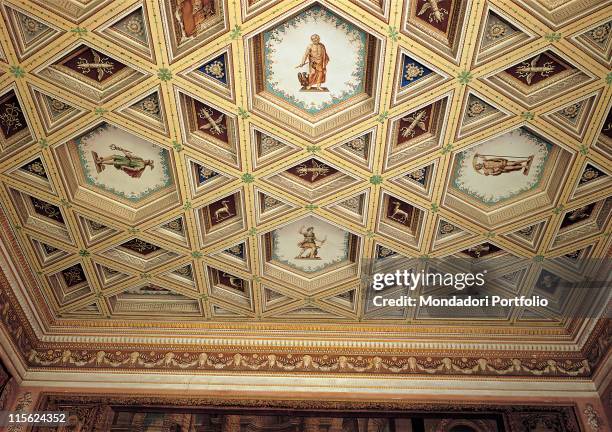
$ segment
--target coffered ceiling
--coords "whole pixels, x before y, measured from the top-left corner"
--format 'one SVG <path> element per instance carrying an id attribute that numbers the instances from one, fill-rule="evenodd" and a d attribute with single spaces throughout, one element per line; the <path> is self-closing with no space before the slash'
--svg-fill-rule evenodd
<path id="1" fill-rule="evenodd" d="M 376 368 L 388 372 L 589 375 L 595 363 L 593 351 L 607 330 L 605 323 L 567 316 L 565 304 L 543 310 L 515 307 L 502 316 L 444 317 L 422 309 L 374 308 L 364 274 L 380 265 L 426 269 L 435 258 L 453 257 L 466 265 L 488 262 L 495 271 L 490 284 L 491 293 L 563 295 L 560 287 L 580 281 L 598 258 L 609 257 L 612 204 L 612 74 L 612 2 L 597 0 L 517 0 L 303 1 L 147 0 L 33 1 L 1 0 L 0 55 L 0 190 L 5 264 L 2 320 L 13 333 L 15 345 L 32 367 L 134 367 L 188 369 L 240 364 L 245 368 L 309 368 L 307 355 L 293 362 L 290 357 L 232 357 L 240 344 L 268 346 L 264 351 L 304 349 L 308 339 L 337 355 L 328 370 L 342 370 L 342 354 L 379 340 L 386 351 L 407 355 Z M 229 347 L 218 358 L 200 348 L 214 336 Z M 350 371 L 372 370 L 378 360 L 354 358 Z M 483 366 L 475 349 L 497 352 L 499 363 Z M 551 353 L 530 365 L 514 351 Z M 315 32 L 321 40 L 310 47 L 312 65 L 300 65 Z M 459 331 L 468 345 L 453 345 Z M 327 370 L 322 356 L 317 370 Z"/>

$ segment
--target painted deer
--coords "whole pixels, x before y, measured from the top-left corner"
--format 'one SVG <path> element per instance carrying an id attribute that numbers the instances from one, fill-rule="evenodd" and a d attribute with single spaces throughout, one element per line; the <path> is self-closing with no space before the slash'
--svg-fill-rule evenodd
<path id="1" fill-rule="evenodd" d="M 231 216 L 231 213 L 228 205 L 229 201 L 228 200 L 224 200 L 220 203 L 222 203 L 222 207 L 216 210 L 215 209 L 214 216 L 216 221 L 220 221 L 220 220 Z M 226 214 L 222 219 L 221 215 Z"/>
<path id="2" fill-rule="evenodd" d="M 400 202 L 394 200 L 393 205 L 393 212 L 390 217 L 390 218 L 395 220 L 401 223 L 406 223 L 409 215 L 404 211 L 400 209 Z"/>

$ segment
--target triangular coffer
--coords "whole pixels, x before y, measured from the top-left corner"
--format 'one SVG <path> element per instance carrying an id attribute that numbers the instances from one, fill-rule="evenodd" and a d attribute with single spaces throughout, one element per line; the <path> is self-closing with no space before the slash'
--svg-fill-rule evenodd
<path id="1" fill-rule="evenodd" d="M 263 309 L 265 313 L 273 309 L 277 309 L 290 303 L 297 300 L 296 298 L 288 295 L 277 290 L 272 289 L 268 287 L 263 287 Z"/>
<path id="2" fill-rule="evenodd" d="M 536 38 L 534 34 L 519 24 L 504 16 L 502 12 L 488 5 L 486 12 L 486 19 L 482 21 L 482 25 L 479 34 L 479 45 L 474 60 L 474 66 L 478 66 L 486 62 L 518 49 Z"/>
<path id="3" fill-rule="evenodd" d="M 166 120 L 162 97 L 160 97 L 159 88 L 138 97 L 131 101 L 123 107 L 116 110 L 119 114 L 128 119 L 136 122 L 145 127 L 154 129 L 168 137 L 168 125 Z"/>
<path id="4" fill-rule="evenodd" d="M 433 163 L 419 167 L 401 175 L 391 180 L 391 182 L 413 193 L 429 198 L 433 190 L 433 180 L 435 177 L 437 166 L 437 160 Z"/>
<path id="5" fill-rule="evenodd" d="M 241 317 L 241 314 L 230 310 L 224 307 L 222 307 L 217 305 L 213 305 L 212 310 L 213 310 L 213 314 L 215 317 L 219 317 L 226 318 L 234 317 L 236 318 Z"/>
<path id="6" fill-rule="evenodd" d="M 355 163 L 369 170 L 372 166 L 376 135 L 376 127 L 369 131 L 353 137 L 329 148 L 329 151 L 343 158 L 351 163 Z"/>
<path id="7" fill-rule="evenodd" d="M 94 263 L 95 273 L 99 283 L 102 288 L 105 289 L 115 285 L 124 281 L 130 278 L 131 276 L 108 266 L 98 263 Z"/>
<path id="8" fill-rule="evenodd" d="M 42 121 L 42 125 L 47 135 L 50 135 L 67 125 L 72 123 L 87 113 L 85 109 L 74 105 L 66 100 L 44 92 L 36 87 L 30 86 L 31 93 L 36 102 L 35 107 Z"/>
<path id="9" fill-rule="evenodd" d="M 350 312 L 355 312 L 357 304 L 356 301 L 356 289 L 351 289 L 351 290 L 325 298 L 325 301 L 328 303 L 346 310 Z"/>
<path id="10" fill-rule="evenodd" d="M 572 201 L 581 197 L 600 192 L 612 184 L 612 179 L 610 176 L 602 167 L 598 166 L 593 162 L 586 162 L 577 184 L 571 196 Z"/>
<path id="11" fill-rule="evenodd" d="M 84 306 L 79 306 L 72 310 L 68 310 L 62 313 L 61 316 L 67 318 L 85 318 L 89 319 L 96 318 L 103 318 L 103 310 L 100 304 L 98 299 Z"/>
<path id="12" fill-rule="evenodd" d="M 256 128 L 252 128 L 251 135 L 254 144 L 252 150 L 254 161 L 254 168 L 257 169 L 267 166 L 283 158 L 299 152 L 302 150 L 298 147 L 265 131 Z"/>
<path id="13" fill-rule="evenodd" d="M 332 319 L 337 318 L 341 318 L 344 316 L 337 314 L 333 313 L 323 309 L 317 305 L 311 304 L 306 304 L 293 310 L 287 311 L 283 313 L 283 317 L 290 318 L 328 318 Z"/>
<path id="14" fill-rule="evenodd" d="M 188 247 L 189 245 L 189 237 L 187 231 L 186 222 L 184 216 L 180 215 L 169 220 L 151 229 L 149 232 L 155 235 L 158 235 L 165 240 L 178 245 Z"/>
<path id="15" fill-rule="evenodd" d="M 201 317 L 202 313 L 201 305 L 199 300 L 192 298 L 164 286 L 149 283 L 144 285 L 130 287 L 122 292 L 109 298 L 109 304 L 114 315 L 166 316 Z"/>
<path id="16" fill-rule="evenodd" d="M 577 140 L 581 141 L 584 137 L 586 132 L 595 107 L 601 94 L 601 90 L 597 92 L 567 104 L 562 107 L 544 115 L 544 117 L 548 119 L 557 126 Z"/>
<path id="17" fill-rule="evenodd" d="M 390 248 L 386 246 L 379 244 L 377 244 L 375 248 L 375 254 L 374 259 L 377 260 L 383 260 L 389 257 L 396 256 L 397 256 L 397 252 Z"/>
<path id="18" fill-rule="evenodd" d="M 511 117 L 511 113 L 495 106 L 484 97 L 470 89 L 465 96 L 462 108 L 462 119 L 461 123 L 457 129 L 457 139 L 462 139 L 470 136 L 488 129 Z"/>
<path id="19" fill-rule="evenodd" d="M 221 250 L 216 251 L 209 256 L 217 259 L 225 264 L 233 265 L 245 271 L 250 271 L 249 250 L 249 241 L 248 239 L 232 245 Z"/>
<path id="20" fill-rule="evenodd" d="M 30 159 L 25 163 L 20 166 L 15 167 L 8 170 L 4 173 L 14 178 L 18 178 L 33 186 L 38 187 L 46 191 L 55 195 L 55 191 L 53 184 L 47 171 L 47 164 L 42 154 L 39 154 L 35 157 Z"/>
<path id="21" fill-rule="evenodd" d="M 187 157 L 187 161 L 189 168 L 188 174 L 190 179 L 190 184 L 193 196 L 200 196 L 205 193 L 208 193 L 225 185 L 232 181 L 231 177 L 217 169 L 197 160 Z"/>
<path id="22" fill-rule="evenodd" d="M 231 45 L 219 51 L 218 51 L 204 59 L 195 66 L 188 69 L 181 73 L 185 78 L 206 89 L 234 103 L 234 89 L 232 63 L 232 54 Z"/>
<path id="23" fill-rule="evenodd" d="M 594 26 L 572 38 L 574 44 L 587 51 L 599 61 L 609 68 L 612 66 L 612 19 L 595 24 Z"/>
<path id="24" fill-rule="evenodd" d="M 528 249 L 533 252 L 536 252 L 541 243 L 543 237 L 546 224 L 546 221 L 541 221 L 527 226 L 526 226 L 505 235 L 504 236 L 516 244 L 518 244 Z"/>
<path id="25" fill-rule="evenodd" d="M 275 195 L 256 189 L 256 195 L 257 199 L 256 208 L 256 215 L 257 223 L 259 224 L 267 222 L 273 219 L 277 219 L 287 214 L 298 207 L 296 205 Z"/>
<path id="26" fill-rule="evenodd" d="M 431 91 L 450 79 L 448 75 L 422 59 L 400 48 L 396 68 L 396 82 L 394 83 L 393 98 L 392 102 L 393 106 L 400 104 L 417 95 L 427 91 Z"/>
<path id="27" fill-rule="evenodd" d="M 365 191 L 347 198 L 344 198 L 326 206 L 324 208 L 332 212 L 336 215 L 341 216 L 351 221 L 359 224 L 365 226 L 367 216 L 369 189 Z"/>
<path id="28" fill-rule="evenodd" d="M 469 232 L 453 223 L 441 218 L 439 218 L 436 228 L 435 236 L 432 250 L 438 250 L 444 247 L 475 237 L 475 234 Z"/>
<path id="29" fill-rule="evenodd" d="M 166 281 L 175 283 L 187 288 L 193 290 L 195 289 L 196 285 L 194 270 L 191 264 L 184 264 L 165 273 L 160 276 L 162 278 Z"/>
<path id="30" fill-rule="evenodd" d="M 97 33 L 114 43 L 139 55 L 152 62 L 155 62 L 155 56 L 153 48 L 151 44 L 152 38 L 146 12 L 146 6 L 141 4 L 122 14 L 119 18 L 115 18 L 111 21 L 106 23 L 96 30 Z"/>
<path id="31" fill-rule="evenodd" d="M 60 35 L 61 30 L 53 26 L 40 18 L 9 5 L 5 4 L 6 15 L 8 19 L 8 23 L 11 29 L 10 35 L 14 42 L 16 53 L 20 61 L 25 59 L 41 49 L 47 46 Z"/>
<path id="32" fill-rule="evenodd" d="M 70 255 L 67 251 L 37 239 L 30 238 L 34 252 L 36 256 L 41 267 L 45 268 L 49 266 L 62 260 Z"/>
<path id="33" fill-rule="evenodd" d="M 78 220 L 82 235 L 87 247 L 93 246 L 105 240 L 119 232 L 115 229 L 104 224 L 82 216 L 77 215 L 77 220 Z"/>

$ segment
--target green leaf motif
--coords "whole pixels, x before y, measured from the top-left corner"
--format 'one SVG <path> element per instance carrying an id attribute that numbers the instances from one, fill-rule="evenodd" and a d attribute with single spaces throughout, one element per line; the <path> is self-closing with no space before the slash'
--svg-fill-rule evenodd
<path id="1" fill-rule="evenodd" d="M 374 185 L 378 185 L 382 183 L 383 181 L 383 180 L 382 176 L 378 175 L 374 175 L 370 177 L 370 183 Z"/>
<path id="2" fill-rule="evenodd" d="M 82 249 L 79 251 L 79 255 L 82 257 L 89 257 L 90 255 L 90 254 L 87 250 L 83 249 Z"/>
<path id="3" fill-rule="evenodd" d="M 321 147 L 319 146 L 309 145 L 311 146 L 307 146 L 307 151 L 311 153 L 316 153 L 320 151 L 321 149 Z"/>
<path id="4" fill-rule="evenodd" d="M 384 111 L 378 115 L 377 120 L 379 123 L 383 123 L 388 117 L 388 111 Z"/>
<path id="5" fill-rule="evenodd" d="M 442 154 L 444 155 L 452 151 L 453 147 L 453 145 L 449 143 L 450 144 L 447 144 L 442 148 L 441 153 Z"/>
<path id="6" fill-rule="evenodd" d="M 549 33 L 544 36 L 546 40 L 547 40 L 550 42 L 556 42 L 560 40 L 561 38 L 561 33 L 556 33 L 552 32 L 554 33 Z"/>
<path id="7" fill-rule="evenodd" d="M 41 138 L 38 142 L 41 149 L 44 149 L 48 147 L 48 142 L 45 138 Z"/>
<path id="8" fill-rule="evenodd" d="M 535 117 L 536 116 L 532 113 L 527 111 L 521 113 L 521 117 L 525 120 L 533 120 Z"/>
<path id="9" fill-rule="evenodd" d="M 465 71 L 460 72 L 458 76 L 457 77 L 459 80 L 460 84 L 464 85 L 468 84 L 471 80 L 472 79 L 472 75 L 469 71 L 463 70 Z"/>
<path id="10" fill-rule="evenodd" d="M 230 38 L 234 40 L 241 36 L 242 32 L 242 30 L 240 26 L 239 25 L 235 25 L 235 26 L 230 33 Z"/>
<path id="11" fill-rule="evenodd" d="M 107 112 L 107 110 L 101 107 L 96 107 L 94 110 L 94 112 L 96 115 L 101 116 Z"/>
<path id="12" fill-rule="evenodd" d="M 589 151 L 587 147 L 583 144 L 579 146 L 579 150 L 582 155 L 585 156 L 589 153 Z"/>
<path id="13" fill-rule="evenodd" d="M 241 177 L 241 180 L 245 183 L 250 183 L 254 182 L 255 178 L 252 174 L 248 173 L 244 173 Z"/>
<path id="14" fill-rule="evenodd" d="M 309 204 L 305 206 L 305 209 L 309 211 L 313 211 L 317 209 L 318 207 L 317 205 L 313 204 Z"/>
<path id="15" fill-rule="evenodd" d="M 553 213 L 556 215 L 560 214 L 565 208 L 562 204 L 557 207 L 553 209 Z"/>
<path id="16" fill-rule="evenodd" d="M 182 208 L 183 208 L 184 211 L 186 211 L 190 209 L 191 209 L 192 205 L 190 201 L 187 199 L 184 204 Z"/>
<path id="17" fill-rule="evenodd" d="M 21 78 L 25 75 L 25 71 L 21 66 L 17 65 L 14 65 L 10 67 L 9 72 L 16 78 Z"/>
<path id="18" fill-rule="evenodd" d="M 181 152 L 183 149 L 183 147 L 178 141 L 174 140 L 173 139 L 172 144 L 173 148 L 178 152 Z"/>
<path id="19" fill-rule="evenodd" d="M 238 114 L 241 118 L 246 119 L 250 117 L 250 114 L 244 108 L 240 107 L 238 107 Z"/>
<path id="20" fill-rule="evenodd" d="M 434 203 L 432 203 L 430 208 L 432 213 L 437 213 L 439 211 L 439 207 L 438 204 Z"/>
<path id="21" fill-rule="evenodd" d="M 157 75 L 160 80 L 166 82 L 171 80 L 172 78 L 172 74 L 169 69 L 165 68 L 160 68 Z"/>
<path id="22" fill-rule="evenodd" d="M 399 33 L 395 26 L 389 26 L 388 29 L 388 35 L 394 42 L 398 41 L 399 37 Z"/>
<path id="23" fill-rule="evenodd" d="M 257 230 L 254 226 L 253 228 L 249 229 L 248 234 L 251 236 L 255 236 L 257 234 Z"/>
<path id="24" fill-rule="evenodd" d="M 192 258 L 197 259 L 201 258 L 202 257 L 202 253 L 198 251 L 193 251 L 191 254 Z"/>
<path id="25" fill-rule="evenodd" d="M 85 28 L 80 27 L 70 28 L 70 32 L 80 37 L 85 36 L 83 35 L 87 34 L 87 29 Z"/>
<path id="26" fill-rule="evenodd" d="M 544 261 L 544 256 L 542 255 L 537 255 L 533 257 L 533 261 L 536 262 L 540 262 Z"/>
<path id="27" fill-rule="evenodd" d="M 606 76 L 606 83 L 607 85 L 611 85 L 612 83 L 612 72 L 609 72 Z"/>

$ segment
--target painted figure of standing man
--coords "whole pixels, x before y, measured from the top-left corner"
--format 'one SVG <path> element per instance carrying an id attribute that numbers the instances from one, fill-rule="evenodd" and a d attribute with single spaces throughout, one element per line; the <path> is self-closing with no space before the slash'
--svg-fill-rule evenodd
<path id="1" fill-rule="evenodd" d="M 314 33 L 311 37 L 311 44 L 309 44 L 305 52 L 300 65 L 296 66 L 297 69 L 309 63 L 309 73 L 298 73 L 298 77 L 304 91 L 313 89 L 317 91 L 329 91 L 320 85 L 326 81 L 326 71 L 327 65 L 330 59 L 326 51 L 325 45 L 320 42 L 320 36 Z"/>
<path id="2" fill-rule="evenodd" d="M 110 146 L 111 150 L 120 150 L 123 154 L 115 154 L 105 157 L 100 157 L 96 152 L 92 151 L 92 154 L 96 167 L 98 173 L 104 170 L 106 165 L 113 165 L 115 169 L 121 170 L 133 178 L 140 178 L 146 167 L 150 167 L 152 171 L 154 168 L 154 164 L 153 160 L 145 160 L 138 156 L 133 155 L 129 150 L 113 145 Z"/>

